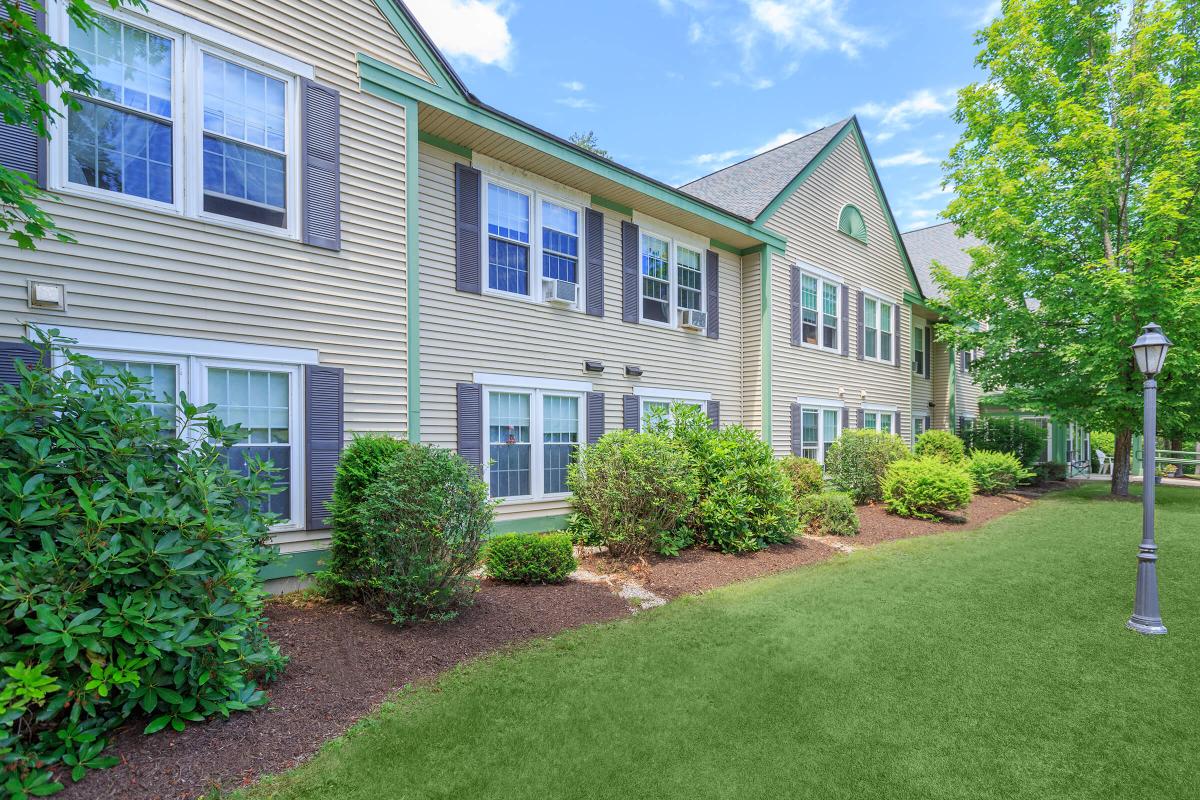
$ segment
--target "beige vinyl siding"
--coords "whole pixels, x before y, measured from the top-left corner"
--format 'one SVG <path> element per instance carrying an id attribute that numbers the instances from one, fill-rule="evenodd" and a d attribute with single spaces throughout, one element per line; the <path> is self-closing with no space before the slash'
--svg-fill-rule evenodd
<path id="1" fill-rule="evenodd" d="M 929 404 L 933 401 L 933 382 L 932 369 L 928 379 L 921 375 L 912 372 L 912 351 L 908 350 L 903 361 L 904 366 L 909 369 L 911 389 L 911 414 L 915 416 L 919 414 L 929 414 L 931 426 L 936 409 L 930 408 Z M 923 327 L 930 324 L 926 319 L 912 314 L 912 307 L 908 306 L 910 316 L 909 335 L 911 340 L 913 333 L 913 328 L 921 328 L 923 337 Z M 910 418 L 909 424 L 910 434 L 915 429 Z M 931 353 L 926 353 L 926 359 L 931 358 Z"/>
<path id="2" fill-rule="evenodd" d="M 935 332 L 935 338 L 933 348 L 933 384 L 932 389 L 935 406 L 932 410 L 932 426 L 937 429 L 948 430 L 952 428 L 949 413 L 949 408 L 951 393 L 951 372 L 954 367 L 949 348 L 942 342 L 937 341 Z"/>
<path id="3" fill-rule="evenodd" d="M 743 423 L 749 429 L 762 432 L 763 365 L 762 352 L 762 309 L 761 254 L 752 254 L 743 257 L 742 282 L 742 334 L 743 338 L 742 369 Z"/>
<path id="4" fill-rule="evenodd" d="M 960 371 L 957 376 L 956 393 L 956 413 L 961 416 L 971 416 L 976 418 L 980 415 L 979 402 L 982 392 L 975 383 L 970 373 Z"/>
<path id="5" fill-rule="evenodd" d="M 850 411 L 852 427 L 863 403 L 895 406 L 902 415 L 901 435 L 908 437 L 911 429 L 910 355 L 911 313 L 902 296 L 911 286 L 903 260 L 890 233 L 887 218 L 875 194 L 870 175 L 853 138 L 848 136 L 778 209 L 765 225 L 788 238 L 785 256 L 772 258 L 772 331 L 773 447 L 779 455 L 790 451 L 790 407 L 797 396 L 844 400 Z M 841 277 L 849 288 L 849 356 L 813 348 L 791 345 L 791 269 L 799 260 Z M 857 359 L 857 292 L 865 287 L 880 292 L 901 308 L 899 330 L 895 331 L 901 348 L 900 366 Z M 867 245 L 838 231 L 839 213 L 845 204 L 853 204 L 861 211 L 868 230 Z"/>
<path id="6" fill-rule="evenodd" d="M 710 393 L 721 405 L 722 423 L 741 422 L 742 338 L 738 323 L 742 310 L 740 260 L 720 250 L 720 339 L 712 340 L 702 334 L 622 322 L 621 223 L 623 217 L 609 209 L 597 208 L 605 216 L 605 318 L 590 317 L 581 311 L 555 308 L 525 299 L 457 292 L 455 280 L 454 155 L 426 144 L 420 150 L 422 442 L 454 448 L 457 438 L 456 383 L 472 381 L 475 372 L 592 382 L 593 391 L 604 392 L 606 430 L 622 427 L 622 398 L 637 386 Z M 501 520 L 565 513 L 565 500 L 501 502 L 496 515 Z M 603 374 L 585 373 L 584 360 L 600 360 L 607 366 Z M 645 372 L 641 379 L 625 378 L 625 365 L 639 365 Z"/>
<path id="7" fill-rule="evenodd" d="M 314 65 L 316 80 L 341 90 L 341 155 L 342 251 L 336 253 L 282 238 L 62 193 L 63 202 L 47 206 L 62 227 L 74 233 L 76 245 L 45 241 L 35 254 L 0 245 L 0 338 L 19 337 L 27 320 L 82 327 L 318 349 L 321 363 L 346 369 L 346 426 L 349 431 L 384 431 L 401 435 L 406 422 L 405 109 L 357 90 L 356 52 L 364 51 L 402 66 L 413 59 L 371 0 L 332 4 L 275 0 L 268 2 L 163 2 L 169 8 Z M 26 306 L 26 279 L 41 278 L 66 284 L 68 312 L 33 312 Z M 287 551 L 310 549 L 326 542 L 327 532 L 281 534 L 279 541 Z"/>

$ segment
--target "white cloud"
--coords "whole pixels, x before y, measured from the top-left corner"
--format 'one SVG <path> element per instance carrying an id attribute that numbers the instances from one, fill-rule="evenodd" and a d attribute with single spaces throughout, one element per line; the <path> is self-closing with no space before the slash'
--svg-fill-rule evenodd
<path id="1" fill-rule="evenodd" d="M 797 131 L 789 128 L 773 136 L 769 139 L 754 147 L 729 149 L 725 151 L 703 153 L 688 159 L 687 163 L 691 166 L 703 168 L 705 174 L 716 171 L 740 160 L 766 152 L 803 136 L 804 132 Z M 826 123 L 817 123 L 812 128 L 823 127 Z"/>
<path id="2" fill-rule="evenodd" d="M 572 92 L 582 92 L 586 87 L 582 82 L 575 80 L 567 81 L 560 84 L 565 90 Z"/>
<path id="3" fill-rule="evenodd" d="M 948 186 L 943 188 L 940 184 L 934 184 L 931 188 L 913 195 L 911 199 L 917 201 L 924 202 L 935 198 L 944 197 L 948 198 L 954 194 L 953 189 Z"/>
<path id="4" fill-rule="evenodd" d="M 1002 13 L 1001 0 L 991 0 L 981 11 L 975 22 L 974 27 L 982 27 L 988 24 Z"/>
<path id="5" fill-rule="evenodd" d="M 598 107 L 594 102 L 586 98 L 575 96 L 561 97 L 554 101 L 559 104 L 573 109 L 586 110 L 594 110 Z"/>
<path id="6" fill-rule="evenodd" d="M 407 5 L 436 44 L 447 56 L 465 58 L 483 65 L 510 69 L 515 46 L 507 23 L 512 10 L 501 0 L 408 0 Z"/>
<path id="7" fill-rule="evenodd" d="M 688 39 L 690 43 L 695 44 L 701 42 L 704 38 L 704 28 L 698 21 L 693 21 L 689 24 L 688 33 Z"/>
<path id="8" fill-rule="evenodd" d="M 877 165 L 881 167 L 918 166 L 938 163 L 938 159 L 928 155 L 922 150 L 916 149 L 885 158 L 876 161 Z"/>
<path id="9" fill-rule="evenodd" d="M 743 0 L 749 13 L 749 19 L 741 34 L 743 46 L 753 46 L 763 34 L 779 47 L 798 52 L 836 50 L 852 58 L 857 56 L 863 47 L 882 43 L 880 38 L 868 29 L 855 26 L 845 20 L 843 0 Z"/>
<path id="10" fill-rule="evenodd" d="M 865 103 L 854 110 L 856 114 L 864 118 L 878 120 L 882 128 L 893 130 L 906 130 L 911 128 L 914 120 L 933 115 L 943 115 L 949 112 L 955 91 L 952 89 L 937 93 L 929 89 L 920 89 L 901 100 L 890 105 L 873 102 Z"/>

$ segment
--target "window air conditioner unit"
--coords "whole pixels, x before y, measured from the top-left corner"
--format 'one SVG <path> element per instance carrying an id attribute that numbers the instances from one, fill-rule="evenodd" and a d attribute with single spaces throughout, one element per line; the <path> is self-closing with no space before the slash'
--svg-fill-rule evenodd
<path id="1" fill-rule="evenodd" d="M 680 327 L 686 330 L 697 331 L 701 331 L 706 327 L 707 319 L 706 312 L 689 309 L 683 309 L 681 313 Z"/>
<path id="2" fill-rule="evenodd" d="M 567 306 L 576 305 L 578 294 L 578 285 L 573 282 L 551 278 L 542 278 L 542 295 L 545 302 L 555 305 Z"/>

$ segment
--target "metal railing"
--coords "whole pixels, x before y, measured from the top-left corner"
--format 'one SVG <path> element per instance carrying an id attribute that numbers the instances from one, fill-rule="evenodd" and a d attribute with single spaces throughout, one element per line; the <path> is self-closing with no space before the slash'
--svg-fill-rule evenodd
<path id="1" fill-rule="evenodd" d="M 1177 467 L 1180 473 L 1185 466 L 1193 466 L 1200 467 L 1200 454 L 1193 450 L 1187 451 L 1155 449 L 1155 468 L 1173 465 Z"/>

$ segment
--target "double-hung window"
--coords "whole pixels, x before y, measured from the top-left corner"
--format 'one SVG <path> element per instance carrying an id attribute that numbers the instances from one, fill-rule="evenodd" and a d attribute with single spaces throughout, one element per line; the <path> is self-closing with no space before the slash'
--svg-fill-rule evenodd
<path id="1" fill-rule="evenodd" d="M 914 414 L 913 419 L 913 429 L 912 433 L 914 441 L 922 434 L 930 428 L 930 418 L 928 414 Z"/>
<path id="2" fill-rule="evenodd" d="M 514 498 L 529 499 L 567 494 L 567 471 L 583 439 L 583 403 L 581 394 L 569 391 L 497 387 L 486 388 L 485 423 L 488 449 L 487 480 L 492 498 Z"/>
<path id="3" fill-rule="evenodd" d="M 640 406 L 640 420 L 641 430 L 647 430 L 659 425 L 671 425 L 674 421 L 674 410 L 678 405 L 689 406 L 704 411 L 706 402 L 689 397 L 668 397 L 656 392 L 654 396 L 641 397 Z"/>
<path id="4" fill-rule="evenodd" d="M 928 355 L 925 351 L 925 343 L 924 328 L 917 326 L 912 326 L 912 372 L 917 375 L 923 377 L 926 372 L 926 366 Z"/>
<path id="5" fill-rule="evenodd" d="M 491 292 L 541 299 L 541 279 L 552 279 L 578 285 L 581 281 L 580 267 L 582 208 L 547 196 L 537 190 L 488 178 L 485 192 L 486 220 L 486 259 L 487 289 Z M 582 293 L 576 292 L 576 306 Z"/>
<path id="6" fill-rule="evenodd" d="M 895 412 L 890 410 L 874 409 L 864 409 L 863 419 L 864 419 L 863 429 L 874 430 L 886 433 L 895 433 Z"/>
<path id="7" fill-rule="evenodd" d="M 813 459 L 823 464 L 827 453 L 840 434 L 842 412 L 840 408 L 800 403 L 800 455 L 805 458 Z"/>
<path id="8" fill-rule="evenodd" d="M 167 9 L 153 8 L 145 14 L 123 11 L 97 15 L 96 24 L 84 31 L 62 11 L 52 17 L 56 39 L 66 42 L 90 70 L 97 83 L 92 93 L 70 93 L 71 103 L 63 109 L 67 125 L 51 139 L 50 180 L 53 188 L 112 199 L 141 207 L 298 237 L 299 163 L 299 77 L 311 77 L 312 68 Z"/>
<path id="9" fill-rule="evenodd" d="M 814 346 L 829 350 L 838 351 L 840 344 L 840 284 L 827 278 L 807 273 L 801 273 L 800 301 L 801 327 L 801 341 L 806 345 Z"/>
<path id="10" fill-rule="evenodd" d="M 891 362 L 893 358 L 893 339 L 892 324 L 894 304 L 867 295 L 864 299 L 864 318 L 863 323 L 864 339 L 863 354 L 868 359 Z"/>
<path id="11" fill-rule="evenodd" d="M 699 312 L 705 311 L 705 271 L 703 250 L 676 241 L 666 236 L 643 230 L 640 235 L 640 281 L 641 319 L 647 322 L 672 327 L 679 323 L 681 312 L 688 310 Z"/>

